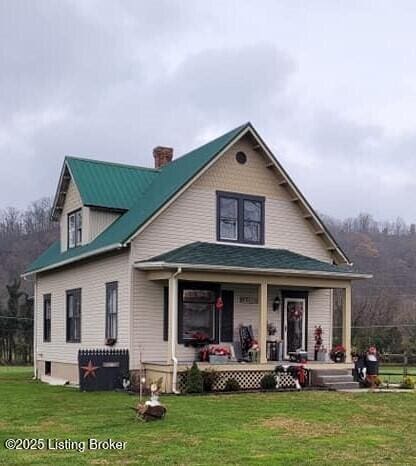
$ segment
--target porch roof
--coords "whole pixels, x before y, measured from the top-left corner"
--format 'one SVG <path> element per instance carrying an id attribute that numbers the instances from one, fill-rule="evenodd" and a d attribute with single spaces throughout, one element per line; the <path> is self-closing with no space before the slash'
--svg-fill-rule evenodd
<path id="1" fill-rule="evenodd" d="M 344 278 L 372 278 L 369 274 L 362 273 L 350 266 L 342 265 L 335 265 L 283 249 L 275 249 L 260 247 L 230 245 L 215 243 L 194 242 L 146 260 L 137 262 L 135 266 L 140 269 L 149 270 L 167 269 L 177 267 L 202 270 L 216 270 L 252 273 L 268 273 L 320 275 Z"/>

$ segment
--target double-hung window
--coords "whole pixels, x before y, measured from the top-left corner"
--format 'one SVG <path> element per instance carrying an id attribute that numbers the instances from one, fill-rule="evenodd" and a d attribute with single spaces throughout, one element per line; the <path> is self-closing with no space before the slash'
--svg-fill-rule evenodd
<path id="1" fill-rule="evenodd" d="M 68 248 L 73 248 L 81 245 L 82 241 L 82 208 L 76 211 L 68 214 Z"/>
<path id="2" fill-rule="evenodd" d="M 220 241 L 255 244 L 264 244 L 264 198 L 262 197 L 241 194 L 222 192 L 217 192 L 217 239 Z"/>
<path id="3" fill-rule="evenodd" d="M 51 294 L 45 294 L 43 297 L 43 315 L 44 319 L 43 332 L 43 337 L 44 342 L 50 342 L 51 340 Z"/>
<path id="4" fill-rule="evenodd" d="M 117 339 L 117 325 L 118 303 L 118 283 L 116 282 L 106 283 L 106 339 Z"/>
<path id="5" fill-rule="evenodd" d="M 81 342 L 81 289 L 75 289 L 73 290 L 68 290 L 66 294 L 67 315 L 66 316 L 66 336 L 67 342 Z"/>

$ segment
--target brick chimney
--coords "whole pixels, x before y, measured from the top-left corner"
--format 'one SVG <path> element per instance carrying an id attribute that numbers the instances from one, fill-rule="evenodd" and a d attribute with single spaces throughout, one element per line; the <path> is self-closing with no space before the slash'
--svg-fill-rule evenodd
<path id="1" fill-rule="evenodd" d="M 173 148 L 160 146 L 158 146 L 153 149 L 153 156 L 155 160 L 155 168 L 159 168 L 171 162 L 173 158 Z"/>

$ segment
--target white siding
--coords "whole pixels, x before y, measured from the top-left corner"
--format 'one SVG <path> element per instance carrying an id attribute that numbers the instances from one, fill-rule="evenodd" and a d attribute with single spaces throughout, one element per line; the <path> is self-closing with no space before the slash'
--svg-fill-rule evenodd
<path id="1" fill-rule="evenodd" d="M 145 259 L 195 241 L 216 242 L 216 191 L 219 190 L 266 196 L 265 215 L 265 247 L 283 248 L 329 262 L 331 257 L 322 240 L 316 235 L 296 204 L 291 201 L 290 197 L 284 188 L 278 185 L 275 172 L 266 167 L 267 161 L 250 147 L 247 141 L 241 140 L 211 167 L 132 242 L 131 258 L 132 262 Z M 139 350 L 143 361 L 167 360 L 167 343 L 162 341 L 163 302 L 161 285 L 149 283 L 144 273 L 136 270 L 133 281 L 134 321 L 134 364 L 137 365 Z M 238 164 L 235 159 L 235 153 L 242 149 L 249 158 L 245 165 Z M 191 350 L 181 346 L 179 352 L 181 358 L 190 355 Z M 253 325 L 257 327 L 257 317 L 252 312 Z"/>
<path id="2" fill-rule="evenodd" d="M 319 290 L 314 290 L 309 292 L 308 326 L 308 357 L 313 359 L 314 355 L 314 347 L 315 343 L 314 336 L 314 330 L 316 325 L 321 325 L 323 332 L 322 336 L 323 340 L 323 345 L 330 350 L 332 345 L 332 290 L 328 289 L 321 289 Z"/>
<path id="3" fill-rule="evenodd" d="M 118 218 L 120 214 L 114 212 L 108 211 L 98 210 L 91 208 L 89 210 L 89 231 L 88 242 L 92 241 Z"/>
<path id="4" fill-rule="evenodd" d="M 36 298 L 38 354 L 36 359 L 67 363 L 77 363 L 77 353 L 79 348 L 96 348 L 105 347 L 105 286 L 107 282 L 118 281 L 119 292 L 118 313 L 118 337 L 115 347 L 122 348 L 129 348 L 129 316 L 130 304 L 128 252 L 117 254 L 52 272 L 38 275 L 37 280 L 37 294 Z M 81 288 L 82 292 L 81 303 L 81 343 L 66 343 L 66 290 Z M 51 342 L 43 343 L 43 294 L 52 294 Z"/>

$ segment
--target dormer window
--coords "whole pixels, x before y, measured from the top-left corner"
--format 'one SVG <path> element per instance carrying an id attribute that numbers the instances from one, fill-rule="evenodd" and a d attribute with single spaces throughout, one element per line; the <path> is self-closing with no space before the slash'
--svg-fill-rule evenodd
<path id="1" fill-rule="evenodd" d="M 264 198 L 256 196 L 224 192 L 217 192 L 217 240 L 221 241 L 251 244 L 264 244 Z"/>
<path id="2" fill-rule="evenodd" d="M 82 241 L 82 208 L 76 211 L 68 214 L 68 248 L 73 248 L 81 245 Z"/>

